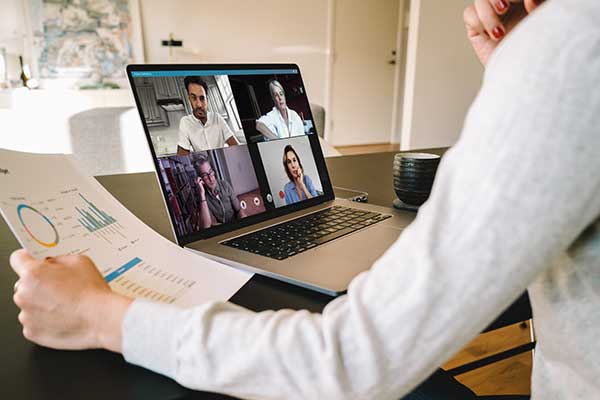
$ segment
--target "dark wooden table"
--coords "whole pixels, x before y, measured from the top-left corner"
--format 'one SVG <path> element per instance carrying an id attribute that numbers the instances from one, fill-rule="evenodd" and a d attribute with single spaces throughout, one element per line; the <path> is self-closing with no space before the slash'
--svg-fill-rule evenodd
<path id="1" fill-rule="evenodd" d="M 0 271 L 0 342 L 3 350 L 0 359 L 0 399 L 145 399 L 223 399 L 227 397 L 207 393 L 191 392 L 169 379 L 138 367 L 127 364 L 120 355 L 98 350 L 73 352 L 52 350 L 34 345 L 24 339 L 17 318 L 18 310 L 12 301 L 13 284 L 17 278 L 7 263 L 10 253 L 20 247 L 4 221 L 0 218 L 0 261 L 3 267 Z M 369 192 L 369 203 L 390 206 L 394 198 L 391 169 L 394 152 L 329 158 L 327 162 L 333 185 Z M 172 239 L 172 235 L 157 183 L 152 172 L 98 177 L 98 181 L 139 218 L 165 237 Z M 318 312 L 333 298 L 328 296 L 256 275 L 233 296 L 232 301 L 253 310 L 278 309 L 284 308 L 303 309 Z M 444 149 L 428 150 L 442 155 Z"/>

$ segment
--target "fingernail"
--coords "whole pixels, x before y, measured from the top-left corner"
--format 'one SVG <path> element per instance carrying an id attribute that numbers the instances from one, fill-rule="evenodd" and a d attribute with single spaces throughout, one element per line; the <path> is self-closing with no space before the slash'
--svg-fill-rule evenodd
<path id="1" fill-rule="evenodd" d="M 495 39 L 499 40 L 500 39 L 505 35 L 504 29 L 502 27 L 498 26 L 497 27 L 493 29 L 492 33 Z"/>
<path id="2" fill-rule="evenodd" d="M 508 7 L 509 6 L 507 2 L 504 0 L 499 0 L 495 3 L 497 11 L 501 13 L 505 11 Z M 536 1 L 540 1 L 538 0 L 533 0 Z"/>

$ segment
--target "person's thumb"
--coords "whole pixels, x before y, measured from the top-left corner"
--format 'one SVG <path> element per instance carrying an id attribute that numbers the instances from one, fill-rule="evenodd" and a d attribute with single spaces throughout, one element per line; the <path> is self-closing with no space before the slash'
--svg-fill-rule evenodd
<path id="1" fill-rule="evenodd" d="M 32 262 L 36 260 L 31 254 L 24 249 L 20 249 L 13 252 L 10 257 L 9 262 L 11 266 L 18 276 L 21 276 L 32 263 Z"/>
<path id="2" fill-rule="evenodd" d="M 542 4 L 544 3 L 544 0 L 524 0 L 524 6 L 528 13 L 530 13 L 533 11 Z"/>

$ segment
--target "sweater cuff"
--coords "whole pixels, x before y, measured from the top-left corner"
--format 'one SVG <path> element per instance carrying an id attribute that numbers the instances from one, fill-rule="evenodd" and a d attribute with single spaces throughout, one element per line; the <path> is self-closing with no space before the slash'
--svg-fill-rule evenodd
<path id="1" fill-rule="evenodd" d="M 122 354 L 127 362 L 138 365 L 171 378 L 175 379 L 177 371 L 177 365 L 176 344 L 178 331 L 177 327 L 181 327 L 185 324 L 186 314 L 190 311 L 169 305 L 137 299 L 129 306 L 122 323 Z"/>

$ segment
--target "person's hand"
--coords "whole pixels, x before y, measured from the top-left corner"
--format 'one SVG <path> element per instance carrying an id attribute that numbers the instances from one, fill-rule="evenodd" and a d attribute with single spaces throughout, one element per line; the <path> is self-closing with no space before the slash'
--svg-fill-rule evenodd
<path id="1" fill-rule="evenodd" d="M 106 348 L 113 351 L 121 351 L 121 321 L 131 300 L 112 291 L 89 258 L 85 256 L 62 256 L 37 260 L 24 250 L 17 250 L 10 256 L 10 264 L 19 277 L 15 287 L 13 299 L 20 310 L 18 318 L 23 327 L 23 335 L 30 341 L 48 347 L 59 349 L 75 349 Z"/>
<path id="2" fill-rule="evenodd" d="M 474 0 L 474 3 L 470 5 L 464 10 L 463 17 L 466 27 L 468 37 L 476 54 L 481 62 L 485 66 L 493 52 L 502 39 L 531 12 L 541 4 L 545 0 Z"/>
<path id="3" fill-rule="evenodd" d="M 197 177 L 196 179 L 197 189 L 201 200 L 205 200 L 205 192 L 204 183 L 202 179 L 203 178 Z"/>
<path id="4" fill-rule="evenodd" d="M 301 168 L 300 167 L 297 171 L 297 175 L 295 177 L 295 183 L 298 188 L 304 189 L 305 185 L 304 186 L 303 172 Z"/>

